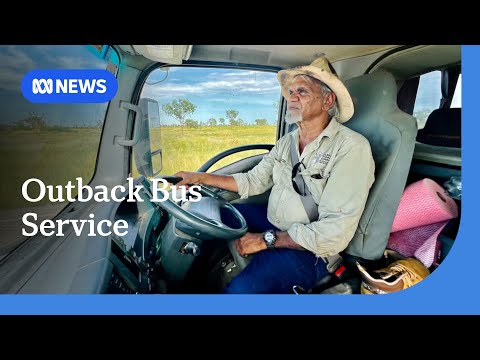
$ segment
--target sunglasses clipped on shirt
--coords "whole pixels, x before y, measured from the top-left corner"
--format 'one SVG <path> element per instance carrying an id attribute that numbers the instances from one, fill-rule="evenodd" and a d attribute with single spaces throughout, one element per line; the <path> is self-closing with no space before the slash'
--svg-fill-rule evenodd
<path id="1" fill-rule="evenodd" d="M 294 190 L 301 196 L 306 196 L 305 191 L 301 192 L 298 185 L 296 182 L 295 177 L 296 177 L 299 170 L 300 165 L 303 165 L 306 170 L 306 168 L 302 161 L 300 161 L 294 165 L 292 169 L 291 179 Z M 313 178 L 316 179 L 321 179 L 323 178 L 321 174 L 315 174 L 310 176 Z M 303 183 L 304 191 L 305 189 L 305 183 Z"/>

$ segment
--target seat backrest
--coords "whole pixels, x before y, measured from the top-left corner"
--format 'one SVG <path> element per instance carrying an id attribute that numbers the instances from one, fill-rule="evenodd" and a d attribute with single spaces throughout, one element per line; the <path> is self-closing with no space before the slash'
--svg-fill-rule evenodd
<path id="1" fill-rule="evenodd" d="M 461 147 L 461 108 L 444 108 L 434 110 L 427 118 L 424 128 L 419 130 L 417 137 L 418 142 L 429 145 L 448 147 L 459 148 Z"/>
<path id="2" fill-rule="evenodd" d="M 397 86 L 393 75 L 383 70 L 351 79 L 345 82 L 354 102 L 355 110 L 354 115 L 345 125 L 363 135 L 369 140 L 371 147 L 376 167 L 375 172 L 375 181 L 370 190 L 367 202 L 356 232 L 351 242 L 345 251 L 349 255 L 367 260 L 376 260 L 382 257 L 386 246 L 398 205 L 406 183 L 413 155 L 417 132 L 417 123 L 414 117 L 400 110 L 397 105 Z"/>

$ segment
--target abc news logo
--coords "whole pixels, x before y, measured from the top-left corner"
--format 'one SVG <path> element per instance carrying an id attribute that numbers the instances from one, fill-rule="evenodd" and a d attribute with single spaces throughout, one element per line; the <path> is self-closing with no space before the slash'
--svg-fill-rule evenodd
<path id="1" fill-rule="evenodd" d="M 118 89 L 117 79 L 113 74 L 106 70 L 97 69 L 89 70 L 75 69 L 77 70 L 33 70 L 26 74 L 22 81 L 21 87 L 23 95 L 31 102 L 36 103 L 95 103 L 108 102 L 115 96 Z"/>
<path id="2" fill-rule="evenodd" d="M 56 79 L 56 82 L 52 79 L 38 79 L 36 78 L 32 80 L 32 94 L 52 94 L 53 92 L 58 93 L 93 93 L 95 92 L 101 94 L 105 93 L 107 91 L 105 79 L 94 79 L 90 81 L 90 79 L 71 79 L 65 80 Z"/>

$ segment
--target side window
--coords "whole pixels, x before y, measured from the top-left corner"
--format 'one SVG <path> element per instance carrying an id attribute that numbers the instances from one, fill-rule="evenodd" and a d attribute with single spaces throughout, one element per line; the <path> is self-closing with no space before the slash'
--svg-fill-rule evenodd
<path id="1" fill-rule="evenodd" d="M 250 144 L 275 144 L 279 102 L 281 92 L 274 72 L 269 72 L 238 69 L 187 67 L 162 67 L 149 74 L 141 93 L 141 98 L 151 98 L 158 101 L 160 109 L 160 123 L 150 125 L 150 136 L 152 144 L 156 143 L 156 138 L 161 136 L 163 153 L 163 165 L 162 174 L 173 174 L 181 170 L 195 171 L 208 160 L 220 152 L 238 146 Z M 238 153 L 227 157 L 215 164 L 209 172 L 246 157 L 266 152 L 264 149 Z M 132 169 L 133 177 L 138 175 L 136 168 L 133 164 Z"/>
<path id="2" fill-rule="evenodd" d="M 426 121 L 430 113 L 434 110 L 439 108 L 440 101 L 442 97 L 441 90 L 441 71 L 435 71 L 421 75 L 419 83 L 413 112 L 413 116 L 417 119 L 418 129 L 423 129 Z"/>
<path id="3" fill-rule="evenodd" d="M 461 94 L 462 84 L 461 79 L 462 81 L 462 76 L 460 73 L 457 81 L 456 86 L 452 100 L 450 107 L 451 108 L 460 108 L 462 107 L 461 98 Z"/>
<path id="4" fill-rule="evenodd" d="M 0 218 L 4 221 L 0 222 L 0 259 L 26 238 L 22 234 L 22 216 L 29 211 L 38 214 L 37 223 L 46 219 L 53 219 L 66 205 L 68 201 L 50 201 L 48 196 L 37 202 L 29 202 L 22 197 L 22 184 L 30 178 L 37 178 L 47 186 L 66 186 L 70 180 L 75 185 L 77 176 L 82 178 L 83 184 L 88 184 L 93 176 L 95 169 L 98 148 L 105 115 L 108 103 L 31 103 L 21 93 L 21 80 L 30 70 L 51 69 L 107 69 L 116 75 L 119 63 L 119 56 L 110 46 L 98 45 L 37 45 L 33 46 L 1 45 L 0 50 L 0 140 L 0 155 L 3 171 L 2 185 L 0 189 Z M 35 184 L 29 187 L 28 194 L 32 199 L 40 195 L 40 187 Z M 72 190 L 72 198 L 78 194 L 76 185 Z"/>
<path id="5" fill-rule="evenodd" d="M 420 79 L 417 92 L 413 114 L 414 117 L 416 117 L 419 130 L 424 128 L 427 119 L 431 112 L 439 108 L 442 97 L 441 90 L 441 71 L 434 71 L 420 76 Z M 461 108 L 461 74 L 459 74 L 452 100 L 449 108 Z"/>

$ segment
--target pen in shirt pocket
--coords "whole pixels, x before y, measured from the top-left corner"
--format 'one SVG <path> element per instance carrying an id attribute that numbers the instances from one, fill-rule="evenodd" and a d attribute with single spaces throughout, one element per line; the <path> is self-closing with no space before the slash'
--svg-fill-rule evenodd
<path id="1" fill-rule="evenodd" d="M 311 178 L 316 179 L 328 179 L 330 175 L 330 172 L 321 172 L 319 173 L 310 175 Z"/>

